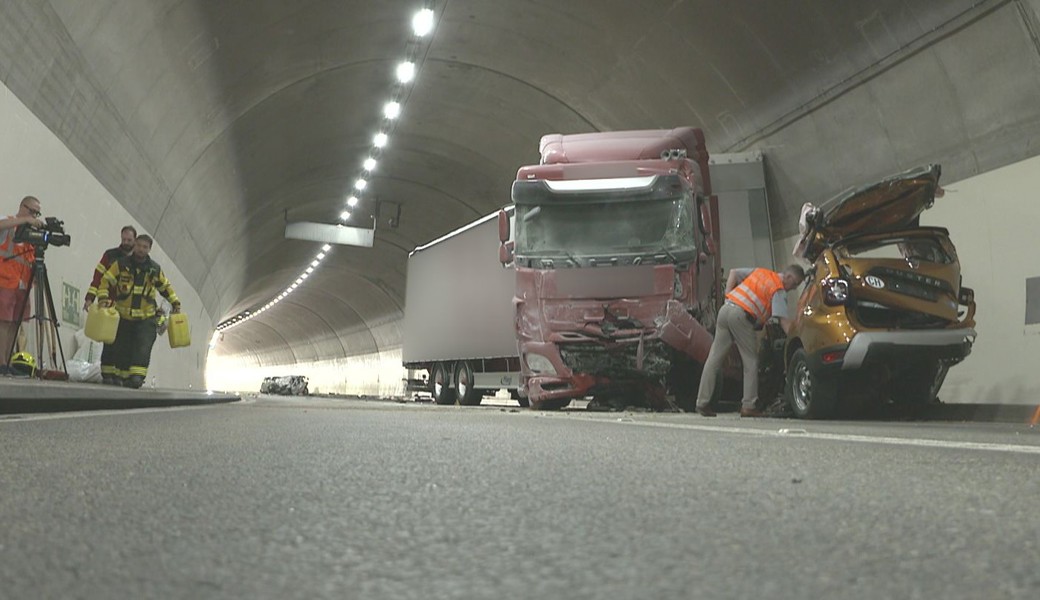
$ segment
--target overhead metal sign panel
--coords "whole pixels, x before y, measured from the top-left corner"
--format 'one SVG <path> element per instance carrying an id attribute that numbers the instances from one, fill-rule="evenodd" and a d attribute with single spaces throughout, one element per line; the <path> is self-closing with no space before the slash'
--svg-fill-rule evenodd
<path id="1" fill-rule="evenodd" d="M 287 224 L 285 232 L 285 238 L 319 242 L 332 244 L 368 247 L 372 247 L 374 242 L 374 229 L 352 227 L 343 225 L 329 224 L 310 222 L 296 222 Z"/>

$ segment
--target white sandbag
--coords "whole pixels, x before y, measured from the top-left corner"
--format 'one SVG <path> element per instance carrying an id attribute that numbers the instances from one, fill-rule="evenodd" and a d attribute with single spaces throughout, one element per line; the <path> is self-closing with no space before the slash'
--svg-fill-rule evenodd
<path id="1" fill-rule="evenodd" d="M 76 360 L 91 364 L 96 364 L 100 368 L 101 355 L 103 348 L 103 344 L 87 337 L 83 329 L 75 331 L 74 338 L 78 347 L 71 360 Z"/>
<path id="2" fill-rule="evenodd" d="M 100 383 L 102 380 L 100 362 L 94 363 L 84 361 L 73 358 L 67 361 L 66 366 L 70 381 Z"/>

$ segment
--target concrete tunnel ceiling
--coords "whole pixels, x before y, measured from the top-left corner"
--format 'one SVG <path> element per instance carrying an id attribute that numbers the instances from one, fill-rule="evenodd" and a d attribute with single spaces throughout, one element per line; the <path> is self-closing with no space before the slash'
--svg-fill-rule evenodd
<path id="1" fill-rule="evenodd" d="M 516 167 L 535 162 L 541 134 L 700 125 L 713 153 L 761 149 L 766 155 L 772 220 L 777 237 L 792 236 L 801 202 L 824 200 L 845 188 L 922 162 L 943 162 L 946 183 L 1035 155 L 1040 124 L 1039 0 L 998 1 L 932 0 L 758 2 L 589 0 L 439 0 L 426 3 L 437 14 L 435 31 L 419 45 L 418 78 L 406 88 L 403 113 L 354 218 L 363 223 L 374 213 L 373 198 L 403 207 L 399 228 L 379 219 L 373 249 L 337 247 L 309 280 L 274 309 L 226 332 L 217 352 L 263 366 L 368 354 L 400 346 L 407 252 L 507 203 Z M 218 321 L 262 305 L 290 285 L 318 251 L 320 244 L 283 239 L 285 218 L 335 223 L 379 126 L 397 65 L 413 43 L 409 23 L 419 1 L 28 0 L 0 5 L 0 78 L 59 137 L 164 248 Z"/>

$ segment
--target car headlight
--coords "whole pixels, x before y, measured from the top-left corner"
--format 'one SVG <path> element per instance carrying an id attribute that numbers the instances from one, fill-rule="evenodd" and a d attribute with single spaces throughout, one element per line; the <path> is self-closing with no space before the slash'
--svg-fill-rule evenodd
<path id="1" fill-rule="evenodd" d="M 525 358 L 529 369 L 533 372 L 538 373 L 542 373 L 554 375 L 557 373 L 555 368 L 549 359 L 541 355 L 535 354 L 527 354 Z"/>
<path id="2" fill-rule="evenodd" d="M 845 279 L 827 278 L 821 282 L 824 299 L 825 304 L 833 306 L 838 305 L 843 305 L 849 300 L 849 284 Z"/>

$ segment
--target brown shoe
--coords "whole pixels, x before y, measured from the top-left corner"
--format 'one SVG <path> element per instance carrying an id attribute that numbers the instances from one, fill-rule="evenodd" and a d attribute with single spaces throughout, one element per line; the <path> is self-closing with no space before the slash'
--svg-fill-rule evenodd
<path id="1" fill-rule="evenodd" d="M 740 417 L 765 417 L 766 415 L 764 412 L 754 408 L 741 408 L 740 413 Z"/>
<path id="2" fill-rule="evenodd" d="M 710 407 L 706 406 L 697 406 L 696 411 L 701 415 L 705 417 L 716 417 L 716 412 L 711 409 Z"/>

